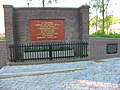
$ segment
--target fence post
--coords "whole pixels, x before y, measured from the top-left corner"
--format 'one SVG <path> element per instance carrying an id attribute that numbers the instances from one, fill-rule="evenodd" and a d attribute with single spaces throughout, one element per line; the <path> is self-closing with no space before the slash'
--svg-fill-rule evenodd
<path id="1" fill-rule="evenodd" d="M 88 42 L 86 40 L 86 58 L 88 55 Z"/>
<path id="2" fill-rule="evenodd" d="M 18 56 L 18 52 L 17 47 L 18 49 L 18 44 L 14 44 L 14 51 L 15 57 L 14 55 L 15 59 L 14 57 L 14 62 L 18 62 L 16 61 L 19 60 Z"/>
<path id="3" fill-rule="evenodd" d="M 10 54 L 10 60 L 12 63 L 13 59 L 12 52 L 13 54 L 12 49 L 12 45 L 8 45 L 10 46 L 8 47 L 10 51 L 9 56 Z"/>
<path id="4" fill-rule="evenodd" d="M 52 60 L 52 45 L 49 45 L 49 58 L 51 62 Z"/>

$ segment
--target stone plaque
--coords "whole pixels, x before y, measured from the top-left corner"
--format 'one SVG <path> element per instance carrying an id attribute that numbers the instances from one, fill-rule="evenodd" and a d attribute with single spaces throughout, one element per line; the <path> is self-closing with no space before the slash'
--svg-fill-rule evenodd
<path id="1" fill-rule="evenodd" d="M 30 31 L 31 41 L 39 41 L 54 40 L 64 40 L 64 20 L 31 20 L 30 23 Z"/>
<path id="2" fill-rule="evenodd" d="M 107 50 L 106 51 L 107 53 L 108 54 L 113 54 L 117 53 L 117 49 L 118 47 L 117 43 L 112 43 L 114 44 L 107 44 L 107 48 L 106 46 Z"/>

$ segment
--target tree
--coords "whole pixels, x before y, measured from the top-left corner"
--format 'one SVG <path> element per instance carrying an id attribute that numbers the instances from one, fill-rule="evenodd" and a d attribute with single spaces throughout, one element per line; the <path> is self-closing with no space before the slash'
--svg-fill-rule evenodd
<path id="1" fill-rule="evenodd" d="M 95 27 L 97 32 L 99 28 L 100 29 L 101 26 L 101 21 L 103 20 L 100 17 L 98 17 L 98 15 L 94 16 L 93 18 L 90 19 L 90 23 L 89 23 L 90 29 L 91 27 Z M 97 21 L 96 21 L 97 20 Z M 96 23 L 97 22 L 97 23 Z"/>
<path id="2" fill-rule="evenodd" d="M 112 15 L 107 15 L 109 16 L 105 16 L 104 19 L 104 33 L 106 30 L 107 32 L 109 28 L 110 30 L 110 26 L 113 24 L 119 23 L 120 21 L 120 19 L 116 17 L 115 17 Z M 89 24 L 91 29 L 91 27 L 94 27 L 96 26 L 96 17 L 98 21 L 97 25 L 98 23 L 98 27 L 101 31 L 103 28 L 102 18 L 98 17 L 99 16 L 94 16 L 94 17 L 90 19 L 90 24 Z M 102 30 L 101 33 L 103 33 Z M 97 31 L 98 31 L 98 30 L 97 29 Z"/>
<path id="3" fill-rule="evenodd" d="M 58 0 L 48 0 L 47 4 L 51 4 L 52 2 L 56 2 L 57 4 Z M 43 5 L 43 9 L 45 6 L 45 0 L 42 0 Z"/>
<path id="4" fill-rule="evenodd" d="M 101 32 L 105 33 L 104 32 L 104 11 L 105 13 L 104 4 L 104 0 L 91 0 L 89 3 L 92 9 L 94 15 L 94 12 L 96 12 L 95 16 L 96 14 L 96 20 L 95 18 L 96 22 L 96 25 L 95 23 L 96 27 L 96 32 L 98 29 L 98 24 L 99 22 L 98 17 L 100 14 L 101 12 L 102 14 L 102 25 L 103 25 L 101 29 Z"/>
<path id="5" fill-rule="evenodd" d="M 108 33 L 108 29 L 110 28 L 110 24 L 111 26 L 113 23 L 113 17 L 114 19 L 113 15 L 109 15 L 105 17 L 104 22 L 105 20 L 104 24 L 104 28 Z"/>
<path id="6" fill-rule="evenodd" d="M 95 0 L 91 0 L 89 5 L 93 8 L 91 9 L 95 9 L 92 11 L 96 10 L 96 16 L 98 16 L 98 12 L 101 13 L 102 17 L 102 24 L 101 28 L 102 26 L 101 31 L 102 33 L 106 33 L 104 31 L 105 26 L 104 28 L 105 20 L 104 21 L 105 16 L 105 10 L 107 13 L 107 8 L 110 0 L 106 0 L 106 3 L 105 5 L 105 1 L 104 3 L 105 0 Z M 96 20 L 96 31 L 97 29 L 98 23 L 97 25 L 98 21 L 97 19 L 98 19 L 97 17 Z M 106 6 L 106 9 L 105 7 Z"/>
<path id="7" fill-rule="evenodd" d="M 59 0 L 38 0 L 38 2 L 41 1 L 43 9 L 44 7 L 45 9 L 45 2 L 48 4 L 50 4 L 54 2 L 58 3 Z M 34 3 L 34 0 L 25 0 L 28 1 L 33 1 Z M 26 3 L 28 4 L 28 8 L 29 7 L 29 3 L 31 2 Z"/>
<path id="8" fill-rule="evenodd" d="M 93 17 L 94 24 L 97 32 L 98 28 L 98 12 L 101 12 L 99 11 L 100 9 L 100 0 L 92 0 L 89 2 L 89 6 L 90 5 L 92 10 L 90 11 L 94 11 L 95 9 L 96 14 L 95 12 L 95 17 Z"/>
<path id="9" fill-rule="evenodd" d="M 102 16 L 102 27 L 103 25 L 102 29 L 102 33 L 105 33 L 104 28 L 104 14 L 105 10 L 104 5 L 104 0 L 102 0 L 102 10 L 101 8 Z"/>
<path id="10" fill-rule="evenodd" d="M 106 16 L 108 16 L 108 7 L 110 0 L 106 0 L 106 5 L 105 3 L 106 7 Z M 109 27 L 109 24 L 107 23 L 108 26 L 107 27 Z M 107 29 L 108 32 L 108 28 Z M 106 21 L 107 21 L 107 20 L 106 19 Z"/>

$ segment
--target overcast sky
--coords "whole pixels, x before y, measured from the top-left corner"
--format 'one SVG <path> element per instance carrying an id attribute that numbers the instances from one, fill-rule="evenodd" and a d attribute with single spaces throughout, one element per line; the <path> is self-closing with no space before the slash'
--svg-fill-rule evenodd
<path id="1" fill-rule="evenodd" d="M 28 3 L 27 5 L 28 1 L 30 3 L 29 6 L 32 7 L 42 7 L 42 0 L 35 0 L 29 1 L 31 0 L 0 0 L 0 33 L 4 33 L 5 32 L 4 27 L 4 18 L 3 5 L 13 5 L 15 7 L 28 7 Z M 84 4 L 88 2 L 90 0 L 59 0 L 59 3 L 46 4 L 48 3 L 46 2 L 45 6 L 48 7 L 79 7 Z M 110 6 L 111 9 L 110 10 L 114 12 L 116 16 L 120 17 L 120 0 L 111 0 L 115 2 L 111 2 L 113 3 L 111 4 L 115 6 Z M 34 1 L 35 2 L 31 2 L 33 1 Z"/>

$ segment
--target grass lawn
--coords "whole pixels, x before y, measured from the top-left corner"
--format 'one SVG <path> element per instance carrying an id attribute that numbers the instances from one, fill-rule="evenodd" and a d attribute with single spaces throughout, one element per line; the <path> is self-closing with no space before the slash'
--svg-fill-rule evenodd
<path id="1" fill-rule="evenodd" d="M 5 40 L 5 37 L 0 37 L 0 40 Z"/>
<path id="2" fill-rule="evenodd" d="M 120 38 L 120 34 L 116 33 L 111 33 L 107 34 L 99 32 L 96 32 L 91 35 L 89 36 L 92 37 L 99 37 L 112 38 Z"/>

